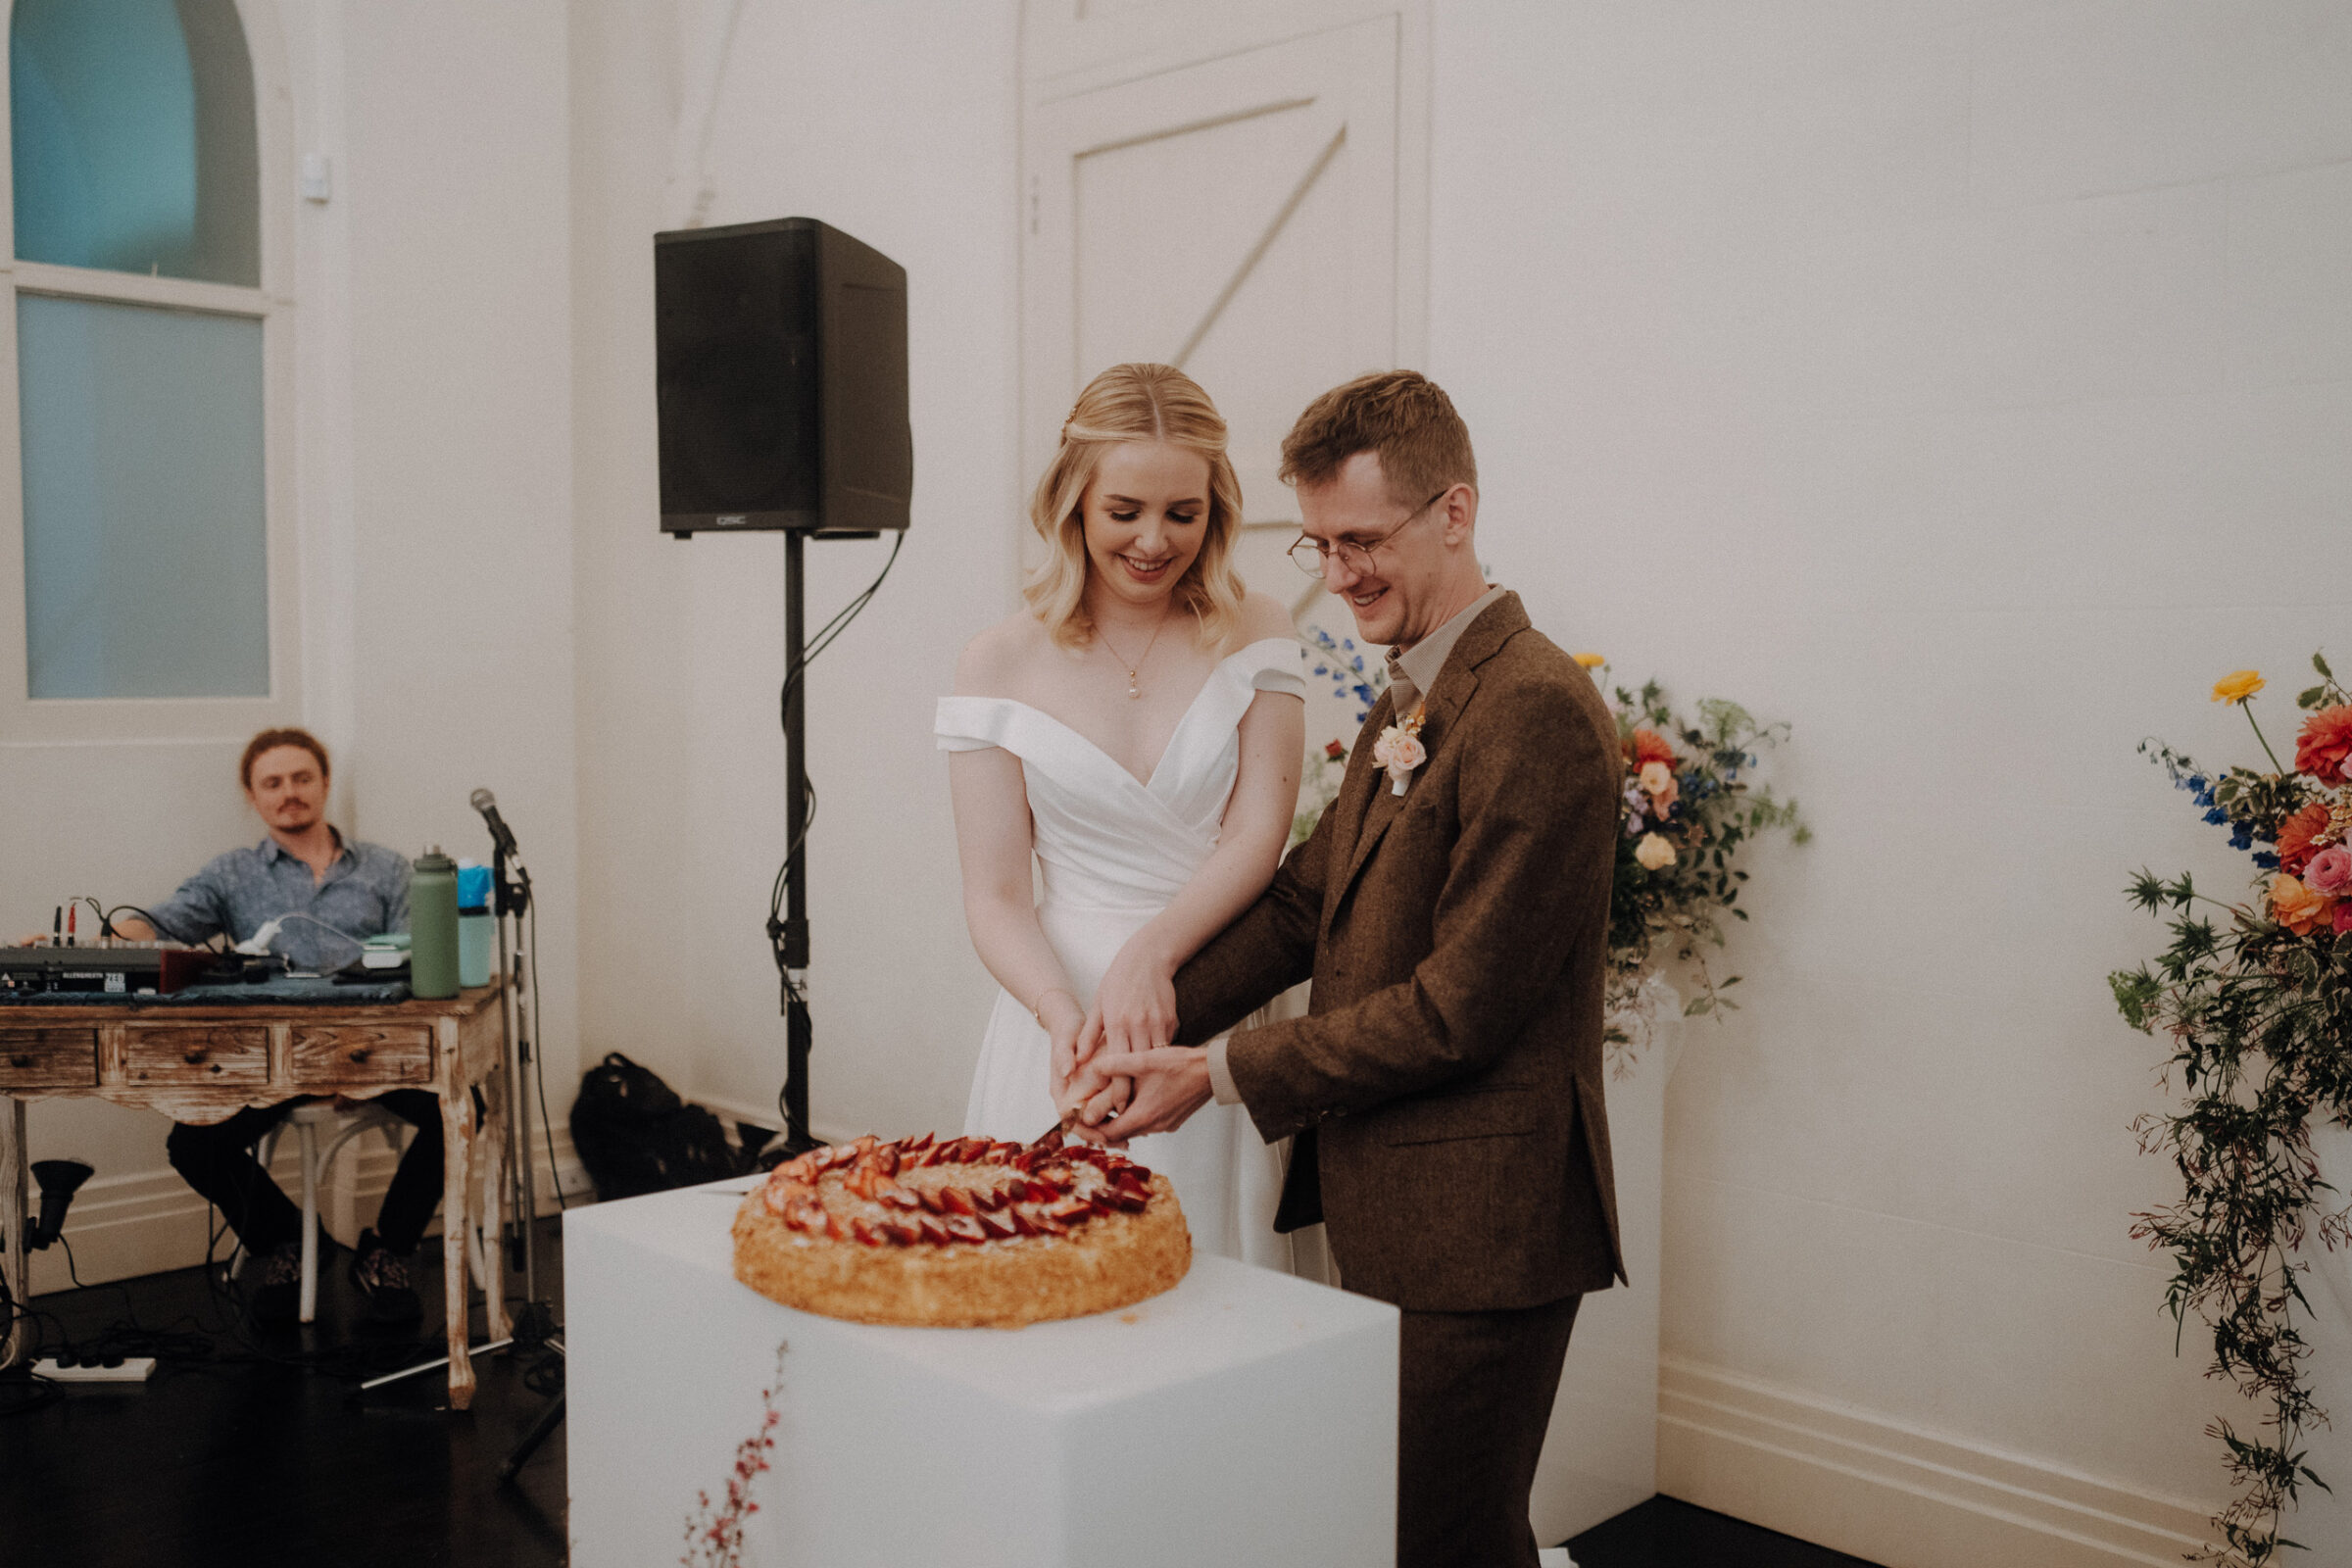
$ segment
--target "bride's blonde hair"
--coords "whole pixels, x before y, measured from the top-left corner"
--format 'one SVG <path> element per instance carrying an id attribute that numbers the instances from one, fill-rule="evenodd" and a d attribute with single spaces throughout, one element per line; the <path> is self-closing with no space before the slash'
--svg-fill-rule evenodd
<path id="1" fill-rule="evenodd" d="M 1227 425 L 1205 393 L 1179 368 L 1157 364 L 1122 364 L 1101 372 L 1083 391 L 1060 431 L 1060 446 L 1033 494 L 1030 520 L 1049 547 L 1047 559 L 1024 582 L 1022 595 L 1057 646 L 1083 647 L 1095 633 L 1084 596 L 1090 565 L 1085 544 L 1082 502 L 1106 447 L 1124 441 L 1156 441 L 1199 453 L 1208 461 L 1210 498 L 1201 549 L 1172 592 L 1176 605 L 1194 612 L 1202 643 L 1220 646 L 1237 623 L 1246 589 L 1231 561 L 1242 516 L 1240 484 L 1226 453 Z"/>

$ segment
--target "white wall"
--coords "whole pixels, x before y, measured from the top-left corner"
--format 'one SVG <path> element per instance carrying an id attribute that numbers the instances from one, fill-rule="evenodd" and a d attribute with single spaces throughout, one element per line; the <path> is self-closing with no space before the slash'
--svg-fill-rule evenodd
<path id="1" fill-rule="evenodd" d="M 942 760 L 929 729 L 960 643 L 1008 608 L 1021 483 L 1011 465 L 1015 396 L 1014 6 L 747 3 L 716 94 L 706 161 L 684 189 L 709 181 L 708 223 L 815 216 L 878 248 L 908 270 L 915 498 L 906 548 L 879 598 L 809 674 L 809 764 L 821 808 L 810 838 L 813 1010 L 812 1115 L 820 1130 L 956 1126 L 991 990 L 963 932 Z M 770 879 L 786 844 L 777 692 L 782 666 L 782 550 L 777 536 L 670 540 L 657 534 L 650 235 L 687 216 L 663 196 L 679 106 L 702 101 L 703 27 L 724 8 L 640 4 L 582 14 L 575 38 L 577 353 L 583 910 L 594 959 L 583 971 L 583 1056 L 619 1049 L 654 1065 L 689 1094 L 771 1116 L 785 1062 L 776 982 L 762 929 Z M 810 544 L 809 624 L 817 625 L 874 575 L 888 541 Z"/>
<path id="2" fill-rule="evenodd" d="M 297 211 L 299 542 L 304 571 L 304 715 L 337 751 L 335 819 L 348 831 L 414 856 L 434 840 L 461 854 L 487 849 L 466 797 L 477 783 L 495 789 L 540 881 L 544 1036 L 559 1113 L 574 1077 L 576 843 L 572 683 L 566 8 L 558 0 L 467 7 L 371 0 L 367 4 L 275 7 L 300 150 L 333 158 L 333 200 Z M 61 897 L 81 890 L 128 902 L 160 897 L 214 853 L 262 837 L 235 785 L 241 738 L 206 744 L 0 747 L 0 932 L 29 930 Z M 100 1168 L 74 1212 L 87 1278 L 184 1264 L 203 1254 L 203 1210 L 165 1165 L 163 1118 L 93 1102 L 35 1103 L 27 1116 L 33 1156 L 80 1155 Z"/>
<path id="3" fill-rule="evenodd" d="M 2352 14 L 2337 4 L 1534 5 L 1460 2 L 1437 10 L 1431 363 L 1480 442 L 1485 552 L 1551 635 L 1690 697 L 1725 694 L 1796 727 L 1773 776 L 1802 800 L 1818 842 L 1759 856 L 1754 926 L 1735 939 L 1747 1008 L 1723 1027 L 1695 1026 L 1669 1103 L 1665 1348 L 1690 1400 L 1661 1437 L 1668 1490 L 1894 1564 L 1947 1561 L 1893 1492 L 1830 1475 L 1861 1450 L 1733 1436 L 1738 1389 L 1774 1410 L 1852 1408 L 1887 1446 L 1948 1439 L 1986 1474 L 2022 1455 L 2029 1491 L 2065 1492 L 2061 1469 L 2121 1485 L 2106 1505 L 2189 1528 L 2225 1490 L 2208 1418 L 2250 1413 L 2174 1353 L 2160 1263 L 2128 1236 L 2129 1214 L 2178 1193 L 2126 1125 L 2163 1102 L 2151 1079 L 2163 1052 L 2116 1019 L 2102 977 L 2157 949 L 2161 932 L 2118 894 L 2130 871 L 2194 866 L 2236 888 L 2246 873 L 2133 748 L 2157 732 L 2220 762 L 2256 756 L 2241 718 L 2205 701 L 2218 674 L 2257 664 L 2290 695 L 2310 650 L 2352 625 Z M 2051 1561 L 2122 1561 L 2042 1533 Z M 2144 1531 L 2130 1546 L 2160 1562 L 2179 1548 Z M 2266 705 L 2277 742 L 2291 696 Z"/>

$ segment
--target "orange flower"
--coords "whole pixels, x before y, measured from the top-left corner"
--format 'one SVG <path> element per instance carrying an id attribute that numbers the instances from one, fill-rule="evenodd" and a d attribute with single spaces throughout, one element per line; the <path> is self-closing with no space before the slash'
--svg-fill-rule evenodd
<path id="1" fill-rule="evenodd" d="M 2331 814 L 2326 804 L 2314 803 L 2303 808 L 2285 819 L 2279 827 L 2277 847 L 2281 870 L 2298 876 L 2316 852 L 2312 841 L 2330 826 Z"/>
<path id="2" fill-rule="evenodd" d="M 2278 921 L 2298 935 L 2308 935 L 2318 925 L 2329 921 L 2333 902 L 2310 890 L 2293 876 L 2283 873 L 2274 878 L 2270 890 L 2273 912 Z"/>
<path id="3" fill-rule="evenodd" d="M 1631 744 L 1631 759 L 1635 770 L 1651 761 L 1663 762 L 1670 770 L 1679 767 L 1679 760 L 1666 740 L 1651 729 L 1644 727 L 1635 729 Z"/>
<path id="4" fill-rule="evenodd" d="M 2332 784 L 2346 779 L 2342 771 L 2347 757 L 2352 755 L 2352 704 L 2319 710 L 2307 719 L 2298 733 L 2295 764 L 2298 769 Z"/>

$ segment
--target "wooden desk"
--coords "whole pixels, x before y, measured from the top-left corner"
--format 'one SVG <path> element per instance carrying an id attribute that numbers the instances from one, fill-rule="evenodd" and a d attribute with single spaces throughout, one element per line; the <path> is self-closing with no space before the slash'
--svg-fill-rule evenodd
<path id="1" fill-rule="evenodd" d="M 439 1095 L 445 1133 L 443 1230 L 451 1407 L 467 1408 L 476 1384 L 467 1353 L 467 1219 L 480 1221 L 494 1260 L 503 1208 L 505 1129 L 505 1033 L 498 981 L 448 1000 L 367 1004 L 227 1004 L 213 1005 L 45 1004 L 0 1007 L 0 1233 L 8 1287 L 17 1303 L 25 1303 L 29 1271 L 24 1243 L 27 1190 L 24 1105 L 33 1100 L 87 1096 L 157 1111 L 182 1123 L 215 1124 L 247 1106 L 265 1106 L 311 1095 L 368 1099 L 401 1088 L 428 1089 Z M 502 1280 L 483 1280 L 489 1339 L 508 1334 Z M 17 1364 L 29 1338 L 24 1316 L 17 1314 L 0 1345 L 0 1369 Z"/>

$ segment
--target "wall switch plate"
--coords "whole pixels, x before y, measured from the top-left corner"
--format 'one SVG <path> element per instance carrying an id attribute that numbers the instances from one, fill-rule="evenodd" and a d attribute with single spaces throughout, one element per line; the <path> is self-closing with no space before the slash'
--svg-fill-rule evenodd
<path id="1" fill-rule="evenodd" d="M 35 1362 L 32 1369 L 35 1375 L 61 1382 L 137 1383 L 147 1381 L 155 1370 L 156 1362 L 152 1356 L 124 1357 L 119 1366 L 97 1367 L 79 1364 L 70 1367 L 62 1366 L 56 1358 L 44 1358 Z"/>

